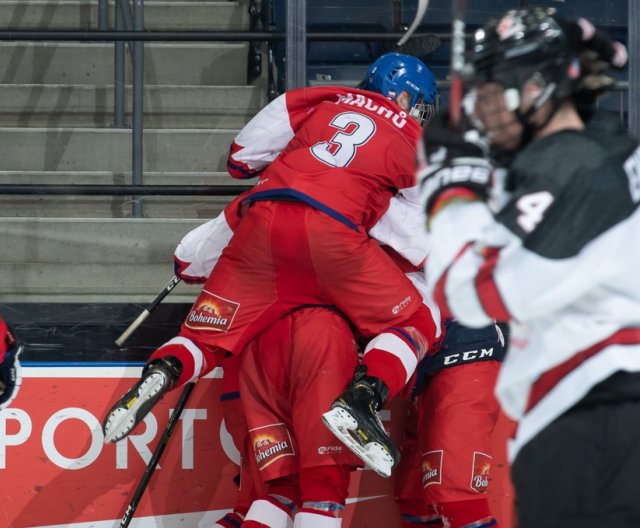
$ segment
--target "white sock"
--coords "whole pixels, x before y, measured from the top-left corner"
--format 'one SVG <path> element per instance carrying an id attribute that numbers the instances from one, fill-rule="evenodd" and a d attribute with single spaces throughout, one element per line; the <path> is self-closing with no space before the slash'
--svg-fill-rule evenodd
<path id="1" fill-rule="evenodd" d="M 286 512 L 270 502 L 266 500 L 255 500 L 252 504 L 244 520 L 247 521 L 252 520 L 266 525 L 272 528 L 293 528 L 293 521 Z"/>

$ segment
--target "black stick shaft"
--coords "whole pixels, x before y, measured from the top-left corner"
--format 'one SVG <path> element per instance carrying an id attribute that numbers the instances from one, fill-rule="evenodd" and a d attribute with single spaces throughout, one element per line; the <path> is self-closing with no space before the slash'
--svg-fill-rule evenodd
<path id="1" fill-rule="evenodd" d="M 142 477 L 139 482 L 121 521 L 120 528 L 127 528 L 132 520 L 141 499 L 147 487 L 153 473 L 163 453 L 184 408 L 196 383 L 189 382 L 184 387 L 177 405 L 170 417 L 164 432 L 158 444 L 155 449 Z"/>
<path id="2" fill-rule="evenodd" d="M 162 300 L 180 283 L 181 279 L 175 275 L 165 286 L 164 288 L 157 296 L 147 307 L 147 311 L 153 311 Z"/>
<path id="3" fill-rule="evenodd" d="M 129 326 L 115 341 L 115 343 L 119 348 L 141 324 L 169 293 L 180 283 L 181 279 L 175 275 L 166 285 L 160 293 L 156 297 Z"/>

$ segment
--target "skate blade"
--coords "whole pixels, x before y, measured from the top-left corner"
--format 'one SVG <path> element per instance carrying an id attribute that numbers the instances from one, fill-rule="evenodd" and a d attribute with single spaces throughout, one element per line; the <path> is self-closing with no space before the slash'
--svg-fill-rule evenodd
<path id="1" fill-rule="evenodd" d="M 110 412 L 105 424 L 105 443 L 117 442 L 129 434 L 136 424 L 136 415 L 141 406 L 154 396 L 164 387 L 164 380 L 161 374 L 154 373 L 149 376 L 141 385 L 137 390 L 137 393 L 128 400 L 120 404 Z"/>
<path id="2" fill-rule="evenodd" d="M 347 447 L 370 468 L 383 477 L 389 478 L 394 464 L 393 458 L 385 448 L 378 442 L 372 441 L 363 446 L 356 441 L 350 432 L 357 430 L 357 421 L 344 409 L 337 407 L 323 414 L 323 421 L 330 431 Z"/>

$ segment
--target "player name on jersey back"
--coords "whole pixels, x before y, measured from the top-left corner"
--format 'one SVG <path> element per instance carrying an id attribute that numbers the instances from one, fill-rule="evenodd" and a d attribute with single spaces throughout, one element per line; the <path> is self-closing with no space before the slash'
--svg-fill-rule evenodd
<path id="1" fill-rule="evenodd" d="M 338 104 L 343 104 L 348 106 L 362 108 L 375 113 L 391 121 L 397 128 L 402 129 L 407 123 L 407 114 L 403 110 L 398 113 L 389 108 L 374 102 L 372 98 L 359 94 L 347 93 L 346 95 L 340 94 L 338 96 Z"/>

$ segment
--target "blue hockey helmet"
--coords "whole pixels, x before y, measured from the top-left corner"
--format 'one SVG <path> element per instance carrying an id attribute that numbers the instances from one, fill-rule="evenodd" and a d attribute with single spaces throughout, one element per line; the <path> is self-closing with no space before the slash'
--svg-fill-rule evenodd
<path id="1" fill-rule="evenodd" d="M 428 123 L 436 112 L 437 89 L 435 77 L 428 67 L 419 59 L 413 56 L 394 52 L 390 52 L 383 55 L 371 64 L 368 70 L 362 86 L 366 90 L 377 92 L 394 101 L 404 91 L 411 95 L 409 114 L 419 120 L 422 125 Z"/>

